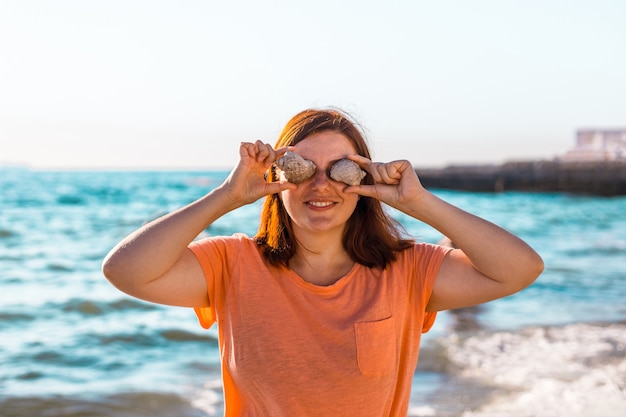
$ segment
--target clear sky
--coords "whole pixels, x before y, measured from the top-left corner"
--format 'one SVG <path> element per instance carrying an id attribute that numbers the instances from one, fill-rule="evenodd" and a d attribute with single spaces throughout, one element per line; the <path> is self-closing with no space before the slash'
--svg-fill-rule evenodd
<path id="1" fill-rule="evenodd" d="M 303 108 L 337 106 L 351 113 L 364 127 L 376 160 L 409 159 L 417 166 L 440 166 L 452 163 L 500 162 L 514 159 L 551 158 L 573 147 L 575 130 L 582 127 L 626 127 L 626 0 L 403 0 L 227 1 L 195 0 L 1 0 L 0 5 L 0 163 L 23 163 L 40 168 L 230 168 L 236 163 L 239 142 L 259 139 L 272 143 L 287 120 Z"/>

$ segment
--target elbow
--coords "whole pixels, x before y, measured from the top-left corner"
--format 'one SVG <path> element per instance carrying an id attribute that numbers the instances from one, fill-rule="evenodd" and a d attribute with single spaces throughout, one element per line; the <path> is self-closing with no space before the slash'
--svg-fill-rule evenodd
<path id="1" fill-rule="evenodd" d="M 539 254 L 535 253 L 534 254 L 534 259 L 531 261 L 532 269 L 530 273 L 531 277 L 532 277 L 531 284 L 543 273 L 545 267 L 544 262 L 542 258 Z"/>
<path id="2" fill-rule="evenodd" d="M 525 289 L 532 285 L 538 278 L 544 270 L 544 263 L 542 258 L 537 253 L 533 251 L 530 255 L 522 259 L 518 258 L 516 263 L 509 266 L 509 273 L 507 278 L 500 281 L 504 286 L 504 296 L 512 295 Z"/>
<path id="3" fill-rule="evenodd" d="M 113 251 L 104 258 L 101 267 L 101 271 L 105 278 L 118 290 L 128 295 L 139 298 L 145 291 L 146 286 L 152 281 L 145 273 L 144 269 L 129 257 L 122 251 Z"/>
<path id="4" fill-rule="evenodd" d="M 112 282 L 115 280 L 116 274 L 116 269 L 114 263 L 110 261 L 112 260 L 108 257 L 103 260 L 101 267 L 101 271 L 104 276 L 108 280 Z"/>
<path id="5" fill-rule="evenodd" d="M 535 252 L 527 262 L 525 267 L 523 276 L 519 280 L 520 284 L 520 288 L 517 290 L 519 291 L 528 287 L 534 283 L 542 273 L 545 267 L 544 262 L 540 255 Z"/>
<path id="6" fill-rule="evenodd" d="M 118 277 L 117 269 L 114 263 L 107 256 L 102 263 L 101 267 L 101 271 L 104 277 L 110 282 L 114 285 L 118 281 L 117 277 Z"/>
<path id="7" fill-rule="evenodd" d="M 101 267 L 101 271 L 105 278 L 115 287 L 123 292 L 127 292 L 124 284 L 128 281 L 125 277 L 124 270 L 120 264 L 116 261 L 116 257 L 109 254 L 103 261 Z"/>

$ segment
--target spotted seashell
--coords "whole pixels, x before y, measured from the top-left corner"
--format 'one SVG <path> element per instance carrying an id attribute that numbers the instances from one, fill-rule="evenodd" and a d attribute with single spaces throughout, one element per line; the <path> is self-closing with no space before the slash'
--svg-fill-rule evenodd
<path id="1" fill-rule="evenodd" d="M 294 152 L 288 151 L 281 157 L 274 162 L 279 171 L 280 180 L 285 180 L 297 184 L 309 179 L 315 172 L 316 168 L 314 163 L 310 160 L 306 160 Z"/>
<path id="2" fill-rule="evenodd" d="M 329 175 L 333 180 L 345 183 L 349 185 L 359 185 L 363 178 L 368 174 L 363 170 L 362 170 L 356 162 L 348 159 L 341 159 L 332 165 L 330 169 Z"/>

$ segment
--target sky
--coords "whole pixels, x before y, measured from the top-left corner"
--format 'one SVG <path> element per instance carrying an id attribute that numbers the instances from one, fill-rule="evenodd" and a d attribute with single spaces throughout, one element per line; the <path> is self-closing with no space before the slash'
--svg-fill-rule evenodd
<path id="1" fill-rule="evenodd" d="M 620 0 L 411 0 L 221 1 L 179 0 L 1 0 L 0 5 L 0 164 L 22 164 L 41 169 L 196 169 L 231 168 L 237 162 L 239 142 L 259 140 L 273 144 L 285 123 L 297 112 L 310 107 L 339 107 L 353 116 L 364 129 L 376 161 L 408 159 L 417 167 L 437 167 L 451 164 L 498 163 L 510 160 L 551 159 L 573 147 L 577 128 L 626 128 L 626 1 Z"/>

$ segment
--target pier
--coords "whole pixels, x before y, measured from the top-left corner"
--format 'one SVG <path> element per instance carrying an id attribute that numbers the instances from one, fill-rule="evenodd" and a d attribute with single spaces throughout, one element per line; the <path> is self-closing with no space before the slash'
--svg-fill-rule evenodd
<path id="1" fill-rule="evenodd" d="M 453 165 L 438 169 L 428 168 L 416 170 L 422 184 L 428 189 L 448 189 L 479 192 L 494 192 L 515 191 L 538 192 L 556 192 L 602 196 L 615 196 L 626 195 L 626 161 L 621 160 L 605 161 L 578 161 L 548 160 L 546 161 L 527 161 L 509 162 L 498 165 Z"/>

